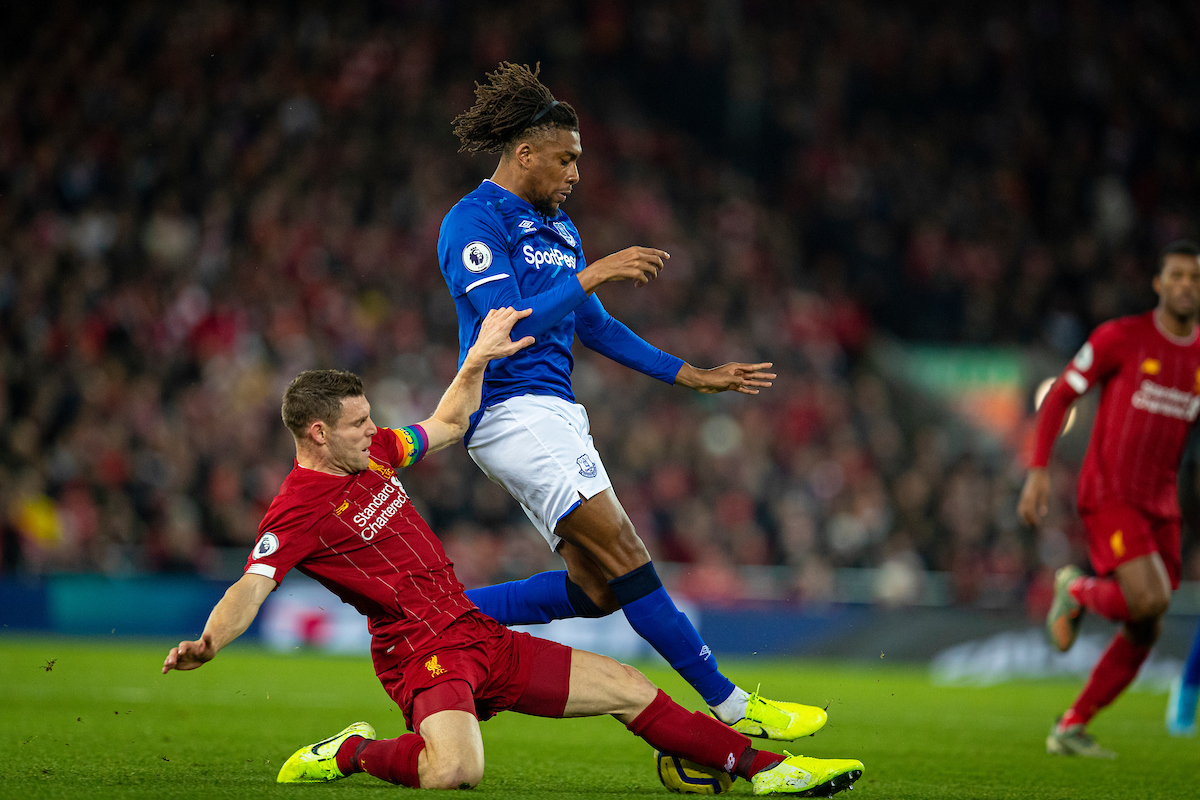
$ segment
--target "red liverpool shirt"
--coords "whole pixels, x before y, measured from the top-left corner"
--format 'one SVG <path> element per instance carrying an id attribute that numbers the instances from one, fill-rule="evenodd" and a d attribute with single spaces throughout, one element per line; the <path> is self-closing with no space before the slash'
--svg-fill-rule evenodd
<path id="1" fill-rule="evenodd" d="M 260 525 L 258 539 L 244 570 L 280 581 L 293 566 L 318 581 L 365 616 L 372 636 L 372 653 L 377 673 L 396 665 L 407 656 L 425 647 L 458 617 L 476 607 L 466 597 L 441 544 L 412 505 L 394 470 L 419 461 L 428 447 L 424 429 L 414 426 L 396 430 L 380 427 L 369 448 L 370 468 L 350 476 L 329 475 L 296 465 L 284 481 Z"/>
<path id="2" fill-rule="evenodd" d="M 1154 312 L 1115 319 L 1098 327 L 1060 376 L 1052 393 L 1059 396 L 1053 404 L 1048 394 L 1043 421 L 1039 420 L 1037 448 L 1032 466 L 1044 466 L 1070 400 L 1098 384 L 1102 387 L 1098 411 L 1079 478 L 1077 503 L 1081 513 L 1090 513 L 1114 505 L 1127 505 L 1161 518 L 1179 518 L 1176 476 L 1189 431 L 1200 410 L 1200 327 L 1184 340 L 1165 332 L 1157 323 Z"/>

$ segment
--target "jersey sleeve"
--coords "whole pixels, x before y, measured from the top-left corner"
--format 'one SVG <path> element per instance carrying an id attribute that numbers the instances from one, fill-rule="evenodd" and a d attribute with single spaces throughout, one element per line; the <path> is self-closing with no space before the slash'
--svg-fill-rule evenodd
<path id="1" fill-rule="evenodd" d="M 482 206 L 460 203 L 445 217 L 439 238 L 439 257 L 443 273 L 451 294 L 456 297 L 465 295 L 481 318 L 493 309 L 511 307 L 521 310 L 531 309 L 533 313 L 513 327 L 512 337 L 539 336 L 557 324 L 588 297 L 577 279 L 564 280 L 547 291 L 526 298 L 521 295 L 516 270 L 509 256 L 509 238 L 501 222 L 491 210 Z"/>
<path id="2" fill-rule="evenodd" d="M 380 428 L 378 433 L 379 443 L 383 448 L 391 466 L 398 469 L 408 467 L 421 460 L 428 451 L 429 443 L 428 436 L 422 425 L 413 425 L 396 429 Z"/>
<path id="3" fill-rule="evenodd" d="M 1084 394 L 1096 384 L 1104 381 L 1118 371 L 1125 338 L 1116 322 L 1109 322 L 1096 329 L 1064 370 L 1060 377 L 1078 396 Z"/>
<path id="4" fill-rule="evenodd" d="M 651 345 L 609 314 L 595 295 L 589 297 L 576 311 L 576 333 L 585 346 L 625 366 L 636 370 L 669 384 L 673 384 L 683 364 L 683 360 Z"/>
<path id="5" fill-rule="evenodd" d="M 1035 446 L 1030 466 L 1034 468 L 1041 468 L 1048 465 L 1052 447 L 1060 432 L 1067 412 L 1073 402 L 1093 386 L 1105 380 L 1120 368 L 1121 348 L 1124 338 L 1116 324 L 1108 323 L 1097 328 L 1057 379 L 1045 397 L 1039 410 L 1035 436 Z"/>
<path id="6" fill-rule="evenodd" d="M 306 535 L 310 525 L 310 515 L 298 511 L 275 513 L 269 512 L 260 526 L 259 536 L 245 566 L 244 573 L 261 575 L 272 579 L 278 584 L 291 569 L 311 555 L 314 549 L 315 537 Z"/>
<path id="7" fill-rule="evenodd" d="M 515 280 L 515 273 L 508 254 L 508 237 L 501 223 L 488 208 L 460 202 L 445 218 L 439 237 L 439 259 L 450 293 L 456 297 L 466 294 L 478 287 L 506 279 Z"/>
<path id="8" fill-rule="evenodd" d="M 511 307 L 518 310 L 531 309 L 532 313 L 514 326 L 510 337 L 515 340 L 527 336 L 538 337 L 563 320 L 565 316 L 575 310 L 589 298 L 578 279 L 572 276 L 546 291 L 527 298 L 521 296 L 515 278 L 505 279 L 477 287 L 466 295 L 481 318 L 493 309 Z"/>

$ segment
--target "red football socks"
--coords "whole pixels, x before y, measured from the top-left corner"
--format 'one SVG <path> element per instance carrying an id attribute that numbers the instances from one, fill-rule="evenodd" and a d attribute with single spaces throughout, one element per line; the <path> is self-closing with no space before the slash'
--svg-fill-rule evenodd
<path id="1" fill-rule="evenodd" d="M 676 703 L 660 689 L 655 700 L 626 727 L 658 750 L 746 778 L 766 767 L 784 760 L 784 756 L 750 748 L 750 739 L 708 716 L 699 712 L 690 713 Z M 754 754 L 749 758 L 741 758 L 749 750 Z"/>
<path id="2" fill-rule="evenodd" d="M 1110 578 L 1082 577 L 1072 581 L 1068 588 L 1072 596 L 1084 607 L 1112 621 L 1129 621 L 1129 614 L 1127 604 L 1117 580 Z"/>
<path id="3" fill-rule="evenodd" d="M 394 739 L 368 740 L 358 736 L 349 737 L 340 747 L 336 756 L 338 769 L 345 775 L 364 771 L 373 776 L 388 782 L 420 789 L 418 770 L 419 755 L 425 748 L 425 741 L 418 734 L 407 734 Z"/>
<path id="4" fill-rule="evenodd" d="M 1064 715 L 1059 725 L 1061 730 L 1075 724 L 1087 724 L 1097 712 L 1114 701 L 1125 688 L 1133 681 L 1152 648 L 1147 645 L 1135 645 L 1126 638 L 1122 632 L 1118 632 L 1093 669 L 1088 681 L 1073 705 Z"/>

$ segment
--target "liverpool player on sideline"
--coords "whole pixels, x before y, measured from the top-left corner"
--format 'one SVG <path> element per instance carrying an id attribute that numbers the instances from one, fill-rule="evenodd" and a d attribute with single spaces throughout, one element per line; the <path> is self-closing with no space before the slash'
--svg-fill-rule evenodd
<path id="1" fill-rule="evenodd" d="M 301 748 L 286 761 L 276 779 L 283 784 L 333 781 L 361 771 L 393 783 L 424 788 L 471 788 L 480 781 L 485 764 L 479 722 L 505 710 L 550 717 L 613 715 L 655 748 L 751 780 L 755 794 L 786 793 L 827 796 L 849 787 L 863 773 L 861 762 L 780 755 L 754 749 L 745 736 L 700 713 L 689 714 L 634 669 L 600 656 L 509 630 L 479 612 L 466 597 L 439 542 L 415 510 L 394 471 L 461 439 L 471 411 L 479 406 L 483 374 L 489 359 L 508 357 L 534 340 L 509 341 L 513 324 L 530 313 L 509 308 L 490 312 L 482 321 L 478 337 L 433 415 L 419 424 L 396 430 L 375 427 L 360 379 L 350 373 L 329 370 L 302 372 L 284 393 L 282 415 L 296 442 L 296 463 L 267 512 L 244 573 L 212 611 L 201 637 L 171 649 L 161 671 L 199 668 L 249 627 L 263 601 L 293 567 L 315 578 L 368 618 L 375 672 L 415 733 L 380 741 L 369 723 L 356 722 L 328 739 Z"/>
<path id="2" fill-rule="evenodd" d="M 1098 327 L 1049 391 L 1038 414 L 1036 449 L 1017 509 L 1027 525 L 1036 526 L 1048 511 L 1050 451 L 1072 401 L 1099 383 L 1102 392 L 1089 447 L 1080 472 L 1077 503 L 1089 536 L 1089 557 L 1098 577 L 1086 577 L 1075 565 L 1062 568 L 1055 575 L 1055 599 L 1047 619 L 1048 637 L 1063 652 L 1074 643 L 1085 608 L 1122 624 L 1073 705 L 1058 719 L 1046 741 L 1048 753 L 1113 758 L 1086 733 L 1086 724 L 1132 682 L 1158 636 L 1172 590 L 1178 587 L 1181 572 L 1180 523 L 1176 478 L 1189 431 L 1200 410 L 1200 348 L 1197 325 L 1200 310 L 1200 247 L 1182 240 L 1166 247 L 1152 284 L 1160 302 L 1150 313 L 1116 319 Z"/>
<path id="3" fill-rule="evenodd" d="M 444 219 L 437 245 L 441 269 L 458 310 L 460 361 L 476 337 L 481 319 L 491 309 L 510 306 L 533 310 L 513 331 L 537 339 L 530 349 L 488 367 L 481 409 L 473 415 L 466 437 L 469 454 L 483 471 L 516 498 L 550 547 L 563 558 L 567 570 L 541 573 L 527 579 L 469 591 L 468 596 L 486 613 L 504 624 L 542 623 L 566 617 L 600 617 L 621 609 L 632 626 L 696 689 L 720 720 L 749 735 L 789 741 L 822 728 L 827 716 L 821 708 L 768 700 L 735 686 L 720 671 L 708 646 L 666 593 L 644 545 L 619 502 L 590 435 L 586 410 L 576 403 L 571 384 L 573 339 L 617 362 L 665 382 L 707 393 L 730 391 L 753 394 L 772 383 L 771 363 L 731 363 L 709 370 L 699 369 L 646 343 L 606 312 L 593 291 L 606 282 L 631 281 L 642 286 L 657 276 L 669 254 L 650 247 L 632 247 L 588 265 L 576 227 L 560 208 L 579 179 L 577 162 L 582 152 L 576 111 L 554 98 L 529 67 L 503 63 L 485 85 L 477 85 L 475 106 L 454 121 L 464 151 L 502 153 L 495 174 L 453 207 Z"/>

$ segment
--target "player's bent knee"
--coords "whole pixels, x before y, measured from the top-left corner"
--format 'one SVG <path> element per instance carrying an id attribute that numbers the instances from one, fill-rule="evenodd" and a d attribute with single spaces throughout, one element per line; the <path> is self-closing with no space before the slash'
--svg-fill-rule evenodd
<path id="1" fill-rule="evenodd" d="M 1137 621 L 1146 621 L 1153 620 L 1165 614 L 1169 606 L 1170 598 L 1169 593 L 1155 589 L 1147 589 L 1132 594 L 1128 601 L 1130 619 Z"/>
<path id="2" fill-rule="evenodd" d="M 625 681 L 629 701 L 634 705 L 644 707 L 654 700 L 657 695 L 658 689 L 648 678 L 637 669 L 627 664 L 619 664 L 625 673 Z"/>
<path id="3" fill-rule="evenodd" d="M 434 789 L 464 789 L 473 788 L 479 784 L 483 774 L 483 763 L 469 763 L 465 761 L 457 760 L 436 764 L 431 764 L 428 775 L 422 775 L 421 788 Z"/>

